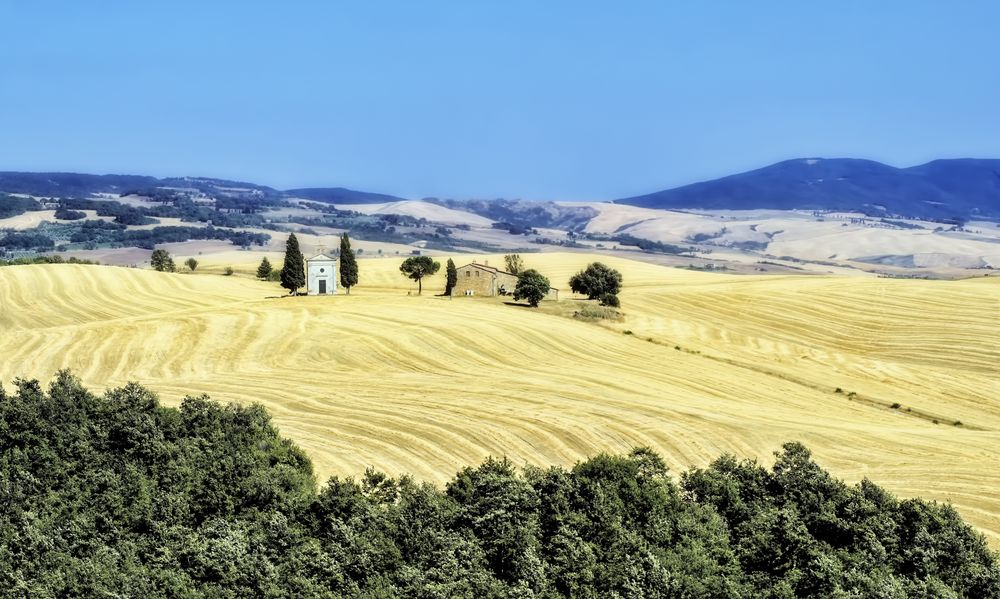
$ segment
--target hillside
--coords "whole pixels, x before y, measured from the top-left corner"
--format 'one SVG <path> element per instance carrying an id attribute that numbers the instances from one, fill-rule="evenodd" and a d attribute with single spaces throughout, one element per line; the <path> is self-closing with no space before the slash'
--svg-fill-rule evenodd
<path id="1" fill-rule="evenodd" d="M 407 296 L 410 283 L 398 273 L 398 260 L 361 260 L 361 283 L 348 298 L 278 298 L 278 287 L 239 276 L 175 275 L 123 268 L 63 265 L 0 267 L 0 381 L 23 375 L 48 380 L 59 368 L 70 367 L 91 387 L 141 381 L 173 405 L 189 394 L 208 393 L 219 401 L 262 402 L 281 429 L 310 453 L 320 476 L 361 473 L 368 466 L 443 483 L 461 465 L 478 463 L 490 455 L 506 455 L 516 463 L 569 464 L 602 451 L 625 452 L 635 445 L 647 445 L 662 453 L 673 471 L 704 465 L 724 451 L 769 462 L 774 449 L 789 440 L 803 441 L 834 474 L 855 482 L 866 476 L 898 494 L 950 501 L 997 546 L 1000 542 L 1000 383 L 997 379 L 1000 281 L 984 279 L 957 282 L 833 277 L 744 277 L 684 271 L 624 260 L 607 259 L 625 274 L 624 321 L 596 324 L 572 319 L 573 303 L 545 304 L 539 312 L 490 300 Z M 560 286 L 590 258 L 582 254 L 535 254 L 526 259 Z M 237 273 L 250 272 L 259 256 L 247 255 Z M 440 275 L 424 285 L 429 292 L 442 286 Z M 218 268 L 206 255 L 204 268 Z"/>
<path id="2" fill-rule="evenodd" d="M 195 190 L 212 197 L 234 198 L 298 198 L 321 202 L 342 204 L 394 202 L 403 199 L 394 196 L 353 190 L 340 187 L 326 188 L 302 188 L 283 191 L 266 186 L 252 183 L 203 177 L 175 177 L 161 178 L 137 175 L 98 175 L 77 173 L 0 171 L 0 192 L 26 194 L 41 197 L 73 197 L 88 198 L 95 194 L 123 194 L 129 192 L 147 193 L 157 189 L 176 189 Z"/>
<path id="3" fill-rule="evenodd" d="M 640 196 L 621 199 L 616 202 L 648 208 L 671 209 L 717 209 L 740 210 L 752 209 L 857 211 L 876 216 L 886 214 L 918 218 L 967 220 L 979 216 L 1000 217 L 1000 160 L 974 159 L 937 160 L 923 165 L 907 168 L 896 168 L 870 160 L 810 158 L 785 161 L 759 169 Z"/>
<path id="4" fill-rule="evenodd" d="M 383 194 L 353 190 L 341 187 L 332 188 L 303 188 L 291 189 L 284 192 L 288 197 L 305 199 L 313 201 L 334 204 L 369 204 L 401 201 L 404 198 Z"/>

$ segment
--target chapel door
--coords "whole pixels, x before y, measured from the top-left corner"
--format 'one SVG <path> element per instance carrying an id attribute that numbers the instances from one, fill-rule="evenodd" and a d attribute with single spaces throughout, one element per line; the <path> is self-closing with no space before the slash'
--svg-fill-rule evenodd
<path id="1" fill-rule="evenodd" d="M 327 281 L 324 279 L 318 281 L 319 285 L 319 294 L 326 294 L 327 284 L 326 286 Z"/>

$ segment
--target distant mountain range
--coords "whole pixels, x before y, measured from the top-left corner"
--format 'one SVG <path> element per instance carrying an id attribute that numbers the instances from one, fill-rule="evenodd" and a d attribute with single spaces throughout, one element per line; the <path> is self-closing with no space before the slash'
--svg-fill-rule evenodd
<path id="1" fill-rule="evenodd" d="M 875 216 L 901 216 L 945 221 L 978 218 L 1000 218 L 1000 159 L 957 159 L 939 160 L 908 168 L 897 168 L 870 160 L 805 158 L 785 161 L 759 169 L 640 196 L 616 200 L 617 203 L 660 209 L 778 209 L 858 211 Z M 280 190 L 252 183 L 200 177 L 161 178 L 131 175 L 98 175 L 67 173 L 0 172 L 0 192 L 21 193 L 42 197 L 88 197 L 96 193 L 154 192 L 163 189 L 194 189 L 213 197 L 279 200 L 286 198 L 300 198 L 318 202 L 344 204 L 395 202 L 404 198 L 337 187 Z M 493 215 L 495 206 L 480 206 L 481 202 L 467 202 L 455 208 Z"/>
<path id="2" fill-rule="evenodd" d="M 0 172 L 0 192 L 28 194 L 39 197 L 70 197 L 87 198 L 93 194 L 106 193 L 122 194 L 129 192 L 141 192 L 159 188 L 194 189 L 212 197 L 262 197 L 271 199 L 288 198 L 300 198 L 320 202 L 344 204 L 373 203 L 398 201 L 403 198 L 388 195 L 352 190 L 340 187 L 332 188 L 310 188 L 287 190 L 279 190 L 266 186 L 245 182 L 199 177 L 182 177 L 164 178 L 136 175 L 98 175 L 74 173 L 40 172 L 8 172 Z"/>
<path id="3" fill-rule="evenodd" d="M 617 200 L 616 203 L 659 209 L 797 209 L 858 211 L 873 215 L 895 215 L 942 220 L 1000 216 L 1000 159 L 947 159 L 907 168 L 897 168 L 870 160 L 806 158 L 785 161 L 759 169 L 644 195 Z"/>

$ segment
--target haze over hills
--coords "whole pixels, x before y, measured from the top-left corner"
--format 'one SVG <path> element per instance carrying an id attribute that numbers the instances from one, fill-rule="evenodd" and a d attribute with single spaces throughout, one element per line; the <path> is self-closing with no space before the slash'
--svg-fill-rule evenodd
<path id="1" fill-rule="evenodd" d="M 869 160 L 840 158 L 836 159 L 805 158 L 784 161 L 759 169 L 644 195 L 617 200 L 617 203 L 657 209 L 773 209 L 784 210 L 799 209 L 857 211 L 876 216 L 894 215 L 941 220 L 1000 216 L 1000 159 L 945 159 L 907 168 L 898 168 Z"/>
<path id="2" fill-rule="evenodd" d="M 150 176 L 106 174 L 102 175 L 54 172 L 26 172 L 8 171 L 0 173 L 0 192 L 17 193 L 48 197 L 86 197 L 96 194 L 121 194 L 158 188 L 178 188 L 195 189 L 209 196 L 236 197 L 244 195 L 271 198 L 294 197 L 329 203 L 370 203 L 398 201 L 404 198 L 383 194 L 351 190 L 341 187 L 280 190 L 267 186 L 246 182 L 203 177 L 177 177 L 159 178 Z"/>
<path id="3" fill-rule="evenodd" d="M 750 209 L 854 211 L 874 216 L 898 216 L 945 221 L 1000 217 L 1000 159 L 942 159 L 907 168 L 898 168 L 870 160 L 843 158 L 832 159 L 800 158 L 781 162 L 755 170 L 638 196 L 616 200 L 615 203 L 658 209 L 744 210 Z M 252 183 L 200 177 L 180 177 L 160 178 L 136 175 L 98 175 L 71 173 L 0 172 L 0 192 L 57 197 L 83 197 L 100 193 L 114 193 L 153 188 L 194 188 L 208 195 L 233 197 L 243 195 L 273 198 L 301 198 L 324 203 L 351 204 L 393 202 L 405 199 L 393 195 L 335 187 L 298 188 L 283 190 Z M 490 212 L 489 202 L 477 200 L 473 205 L 461 207 L 476 213 Z"/>

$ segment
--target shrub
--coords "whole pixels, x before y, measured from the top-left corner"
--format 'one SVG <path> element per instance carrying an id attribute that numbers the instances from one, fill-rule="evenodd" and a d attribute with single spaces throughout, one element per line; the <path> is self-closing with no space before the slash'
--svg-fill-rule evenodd
<path id="1" fill-rule="evenodd" d="M 85 219 L 87 215 L 83 212 L 64 208 L 60 208 L 55 211 L 54 216 L 56 219 L 63 220 L 78 220 Z"/>
<path id="2" fill-rule="evenodd" d="M 156 249 L 151 253 L 150 264 L 154 270 L 162 272 L 175 272 L 176 268 L 173 259 L 165 249 Z"/>
<path id="3" fill-rule="evenodd" d="M 613 321 L 621 319 L 621 316 L 617 310 L 609 307 L 589 305 L 584 305 L 579 310 L 574 312 L 574 318 L 582 320 L 609 320 Z"/>
<path id="4" fill-rule="evenodd" d="M 226 276 L 232 276 L 234 273 L 234 269 L 230 266 L 226 266 L 224 269 L 223 274 Z"/>
<path id="5" fill-rule="evenodd" d="M 617 308 L 620 307 L 620 301 L 617 295 L 610 293 L 605 293 L 598 298 L 600 305 L 604 306 Z"/>

